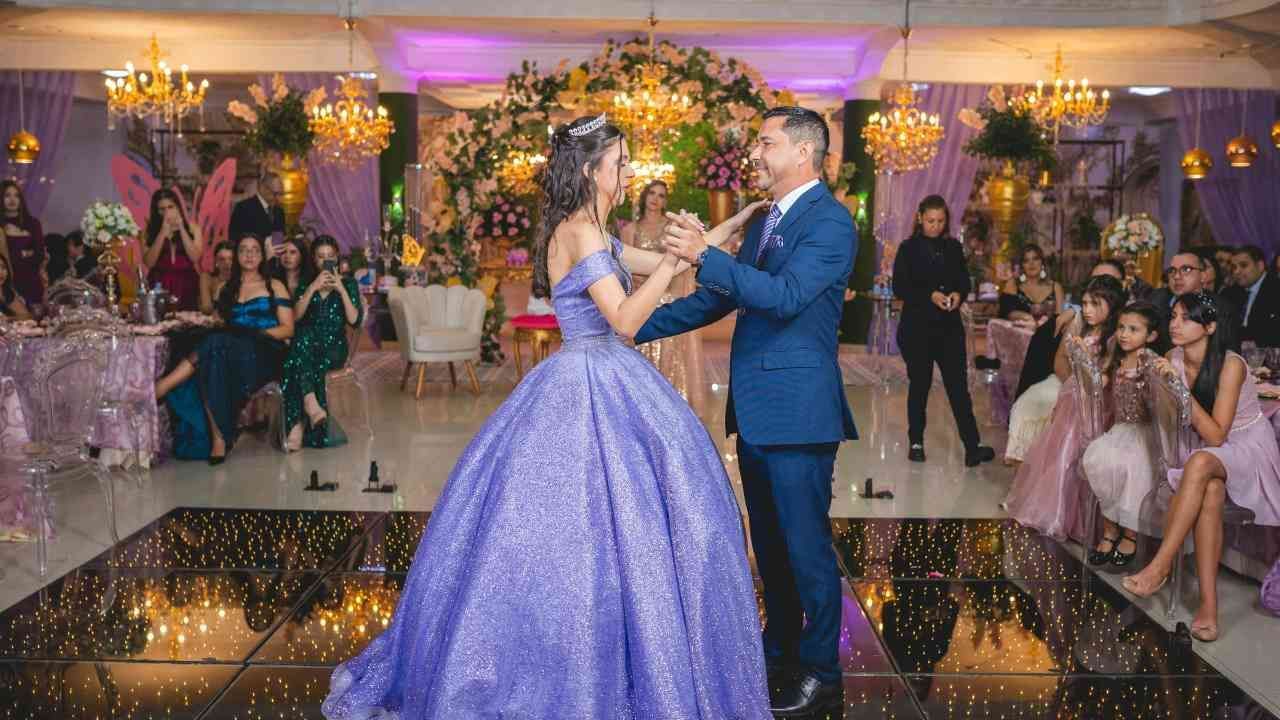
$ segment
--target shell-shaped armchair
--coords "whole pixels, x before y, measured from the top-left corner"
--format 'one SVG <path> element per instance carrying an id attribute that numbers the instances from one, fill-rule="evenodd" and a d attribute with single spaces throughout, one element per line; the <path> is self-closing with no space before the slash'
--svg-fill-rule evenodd
<path id="1" fill-rule="evenodd" d="M 481 391 L 474 364 L 479 360 L 487 298 L 481 290 L 457 286 L 430 285 L 426 287 L 391 288 L 388 300 L 400 347 L 406 366 L 401 385 L 404 390 L 413 365 L 419 366 L 415 397 L 422 397 L 426 363 L 448 363 L 453 387 L 457 384 L 454 363 L 461 362 L 465 367 L 473 390 L 477 395 Z"/>

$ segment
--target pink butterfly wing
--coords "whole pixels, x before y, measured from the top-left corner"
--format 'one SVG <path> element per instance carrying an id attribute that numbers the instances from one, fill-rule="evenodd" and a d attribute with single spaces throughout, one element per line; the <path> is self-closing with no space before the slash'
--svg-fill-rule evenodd
<path id="1" fill-rule="evenodd" d="M 236 158 L 227 158 L 222 162 L 211 176 L 208 184 L 205 188 L 197 190 L 195 202 L 196 208 L 196 220 L 200 227 L 204 238 L 204 251 L 198 268 L 203 272 L 210 272 L 213 267 L 214 250 L 217 244 L 228 239 L 232 194 L 237 168 Z"/>
<path id="2" fill-rule="evenodd" d="M 125 154 L 120 154 L 112 157 L 111 172 L 123 204 L 129 210 L 140 230 L 145 232 L 145 225 L 148 218 L 151 197 L 161 186 L 150 170 Z M 142 258 L 140 239 L 135 238 L 126 242 L 120 253 L 121 261 L 119 268 L 122 288 L 127 296 L 132 295 L 131 289 L 137 284 L 133 280 L 136 276 L 136 267 L 141 264 Z"/>

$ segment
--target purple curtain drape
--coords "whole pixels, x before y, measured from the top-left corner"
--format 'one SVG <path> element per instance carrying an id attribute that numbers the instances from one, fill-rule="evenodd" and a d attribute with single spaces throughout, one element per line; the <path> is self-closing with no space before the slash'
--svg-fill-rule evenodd
<path id="1" fill-rule="evenodd" d="M 916 205 L 926 196 L 936 194 L 944 197 L 951 212 L 953 236 L 958 233 L 960 220 L 966 206 L 980 162 L 962 151 L 962 147 L 976 134 L 975 130 L 959 122 L 957 115 L 962 108 L 975 108 L 985 97 L 986 86 L 970 84 L 933 83 L 927 88 L 917 93 L 921 110 L 929 114 L 938 114 L 945 129 L 945 135 L 935 159 L 927 168 L 898 175 L 878 175 L 876 189 L 877 238 L 881 244 L 900 242 L 911 233 Z"/>
<path id="2" fill-rule="evenodd" d="M 42 149 L 35 163 L 27 165 L 12 163 L 5 159 L 4 177 L 17 179 L 21 186 L 29 209 L 37 218 L 41 215 L 54 189 L 54 174 L 56 158 L 67 128 L 74 94 L 75 76 L 73 72 L 53 71 L 22 71 L 23 101 L 25 105 L 25 118 L 20 118 L 19 87 L 19 73 L 14 70 L 0 71 L 0 142 L 6 146 L 10 137 L 22 128 L 37 136 Z"/>
<path id="3" fill-rule="evenodd" d="M 373 158 L 353 169 L 326 162 L 314 152 L 309 156 L 308 173 L 308 200 L 301 217 L 303 225 L 314 225 L 323 232 L 336 238 L 344 251 L 363 244 L 366 235 L 377 236 L 380 231 L 379 183 L 377 159 Z M 334 73 L 286 73 L 284 79 L 290 87 L 305 93 L 322 86 L 328 90 L 330 102 L 338 88 Z M 270 92 L 271 76 L 261 76 L 259 82 Z M 370 86 L 367 101 L 376 103 L 376 88 Z"/>
<path id="4" fill-rule="evenodd" d="M 1208 175 L 1195 183 L 1202 210 L 1218 243 L 1228 245 L 1256 245 L 1270 257 L 1280 251 L 1280 236 L 1275 233 L 1280 224 L 1280 155 L 1270 142 L 1270 128 L 1276 117 L 1277 94 L 1273 91 L 1217 89 L 1175 90 L 1178 130 L 1186 152 L 1197 144 L 1196 127 L 1197 108 L 1201 107 L 1199 145 L 1213 157 L 1213 166 Z M 1246 133 L 1259 144 L 1260 154 L 1250 168 L 1231 168 L 1225 156 L 1225 148 L 1229 140 L 1241 134 L 1242 122 Z"/>

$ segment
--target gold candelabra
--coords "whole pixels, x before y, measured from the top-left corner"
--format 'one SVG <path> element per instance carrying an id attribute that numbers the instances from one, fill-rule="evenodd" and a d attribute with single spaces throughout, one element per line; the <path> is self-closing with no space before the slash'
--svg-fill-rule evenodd
<path id="1" fill-rule="evenodd" d="M 1100 94 L 1091 88 L 1088 78 L 1083 78 L 1079 83 L 1074 79 L 1063 78 L 1065 67 L 1060 47 L 1056 53 L 1052 68 L 1053 77 L 1049 85 L 1040 79 L 1036 83 L 1036 89 L 1014 99 L 1015 105 L 1020 105 L 1030 112 L 1040 125 L 1052 132 L 1056 143 L 1062 125 L 1078 128 L 1101 124 L 1105 119 L 1110 109 L 1110 92 L 1104 89 Z"/>
<path id="2" fill-rule="evenodd" d="M 919 109 L 914 87 L 909 81 L 909 43 L 911 32 L 908 0 L 905 4 L 904 24 L 900 30 L 904 45 L 902 81 L 892 94 L 889 108 L 883 112 L 872 113 L 860 134 L 866 142 L 866 150 L 874 159 L 877 170 L 881 172 L 900 173 L 927 167 L 935 158 L 945 133 L 937 113 L 931 115 Z"/>
<path id="3" fill-rule="evenodd" d="M 173 69 L 162 59 L 163 55 L 154 34 L 146 53 L 150 66 L 150 73 L 136 71 L 132 61 L 126 63 L 124 75 L 117 77 L 110 77 L 105 81 L 107 94 L 108 127 L 114 130 L 116 117 L 136 117 L 140 119 L 157 116 L 168 126 L 176 125 L 181 133 L 181 119 L 197 109 L 200 115 L 200 125 L 203 130 L 203 106 L 209 83 L 206 78 L 197 85 L 188 78 L 188 65 L 179 66 L 180 77 L 175 82 Z"/>

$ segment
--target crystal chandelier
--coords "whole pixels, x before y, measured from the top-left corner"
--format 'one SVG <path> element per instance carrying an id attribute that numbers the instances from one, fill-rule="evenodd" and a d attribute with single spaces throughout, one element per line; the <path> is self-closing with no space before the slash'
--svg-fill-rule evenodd
<path id="1" fill-rule="evenodd" d="M 656 15 L 651 11 L 648 20 L 649 61 L 643 65 L 630 88 L 614 96 L 612 105 L 608 111 L 610 120 L 624 128 L 633 139 L 637 147 L 656 152 L 665 136 L 687 120 L 692 102 L 690 98 L 672 90 L 664 84 L 668 69 L 656 59 L 654 32 L 657 22 Z"/>
<path id="2" fill-rule="evenodd" d="M 1056 143 L 1062 125 L 1078 128 L 1102 123 L 1108 114 L 1110 105 L 1110 92 L 1104 89 L 1100 94 L 1091 89 L 1087 77 L 1077 84 L 1076 80 L 1062 78 L 1065 68 L 1060 47 L 1054 56 L 1052 87 L 1047 88 L 1045 81 L 1038 80 L 1034 91 L 1027 92 L 1023 97 L 1014 99 L 1015 104 L 1026 108 L 1041 126 L 1052 132 Z"/>
<path id="3" fill-rule="evenodd" d="M 633 159 L 631 166 L 635 174 L 630 186 L 637 197 L 650 182 L 661 181 L 670 186 L 675 182 L 675 169 L 672 164 L 663 162 L 660 156 L 655 152 L 646 151 L 640 157 Z"/>
<path id="4" fill-rule="evenodd" d="M 517 194 L 524 195 L 533 193 L 537 188 L 536 178 L 539 170 L 546 162 L 546 157 L 540 153 L 513 149 L 499 168 L 497 172 L 498 178 L 505 186 Z"/>
<path id="5" fill-rule="evenodd" d="M 866 151 L 873 157 L 878 172 L 899 173 L 925 168 L 934 160 L 945 133 L 938 114 L 928 114 L 918 108 L 914 87 L 908 80 L 909 39 L 911 32 L 909 21 L 909 0 L 906 4 L 906 21 L 900 32 L 904 42 L 902 83 L 894 90 L 891 99 L 891 107 L 884 112 L 872 113 L 860 134 L 866 142 Z"/>
<path id="6" fill-rule="evenodd" d="M 309 125 L 315 136 L 315 148 L 319 157 L 347 167 L 354 167 L 379 154 L 389 146 L 389 137 L 394 128 L 386 109 L 380 105 L 375 109 L 366 103 L 363 85 L 358 77 L 338 75 L 340 100 L 314 109 Z"/>
<path id="7" fill-rule="evenodd" d="M 210 83 L 205 78 L 198 86 L 188 79 L 188 66 L 184 64 L 179 67 L 180 78 L 175 82 L 172 68 L 164 61 L 155 34 L 146 52 L 150 63 L 150 72 L 136 72 L 132 62 L 127 62 L 124 74 L 119 77 L 109 77 L 106 81 L 108 121 L 108 129 L 114 129 L 116 117 L 158 118 L 171 128 L 176 124 L 180 135 L 182 119 L 195 110 L 199 110 L 201 130 L 203 127 L 203 103 Z"/>
<path id="8" fill-rule="evenodd" d="M 363 84 L 354 72 L 344 76 L 337 76 L 339 86 L 337 102 L 314 108 L 309 127 L 315 136 L 314 144 L 318 157 L 346 167 L 352 168 L 378 155 L 389 146 L 389 138 L 395 127 L 384 106 L 373 107 L 366 102 Z M 354 0 L 349 3 L 344 23 L 348 37 L 349 65 L 354 62 L 354 43 L 356 23 Z"/>

